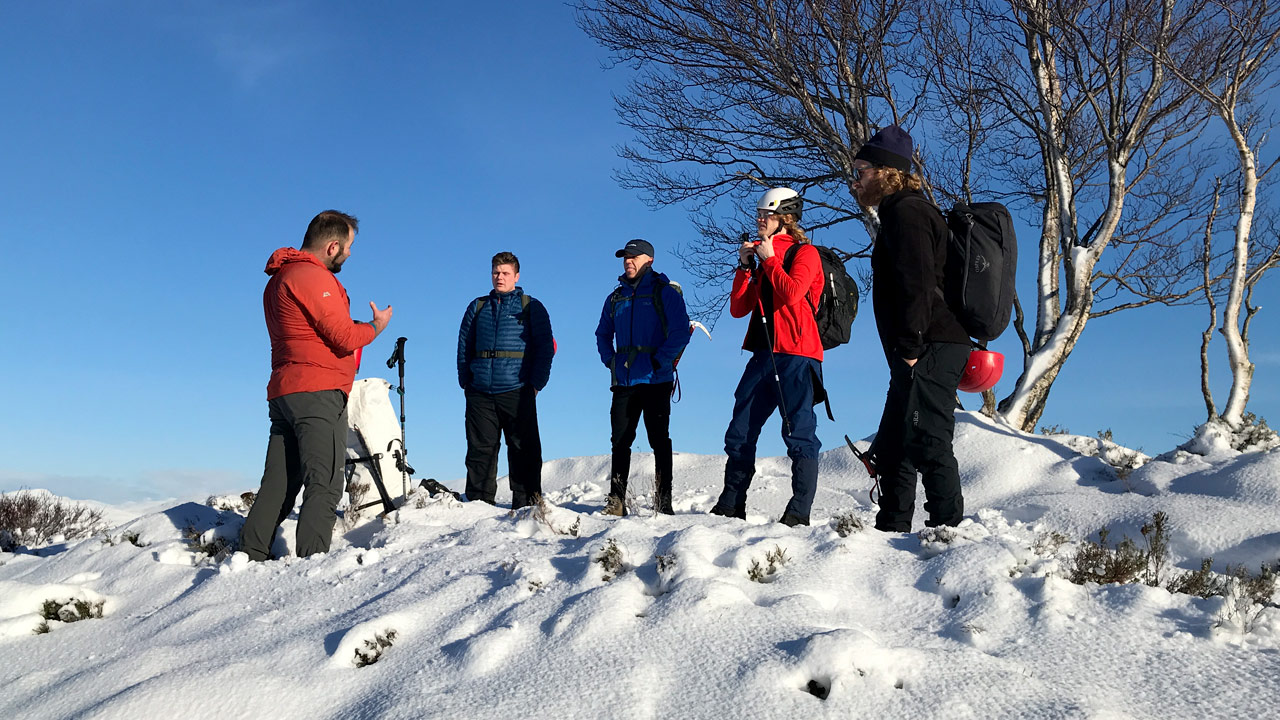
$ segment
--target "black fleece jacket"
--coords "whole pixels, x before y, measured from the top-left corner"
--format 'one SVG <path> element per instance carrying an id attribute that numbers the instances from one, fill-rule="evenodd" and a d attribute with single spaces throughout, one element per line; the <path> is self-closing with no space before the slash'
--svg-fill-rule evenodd
<path id="1" fill-rule="evenodd" d="M 969 337 L 938 291 L 943 284 L 948 232 L 943 216 L 920 192 L 904 190 L 882 199 L 878 209 L 881 226 L 871 257 L 873 275 L 873 305 L 879 334 L 886 357 L 892 365 L 894 358 L 917 359 L 923 352 L 927 343 L 942 342 L 968 344 Z"/>

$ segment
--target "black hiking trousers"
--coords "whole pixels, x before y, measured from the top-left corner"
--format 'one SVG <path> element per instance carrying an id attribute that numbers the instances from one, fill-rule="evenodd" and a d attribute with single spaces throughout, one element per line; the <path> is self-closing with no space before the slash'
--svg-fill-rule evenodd
<path id="1" fill-rule="evenodd" d="M 241 549 L 254 561 L 269 560 L 277 529 L 291 513 L 300 492 L 304 495 L 296 527 L 296 552 L 299 558 L 329 551 L 336 518 L 336 508 L 342 492 L 347 440 L 347 396 L 342 390 L 291 393 L 269 400 L 270 435 L 261 485 L 241 532 Z"/>
<path id="2" fill-rule="evenodd" d="M 655 488 L 661 501 L 670 502 L 672 487 L 672 444 L 669 434 L 672 382 L 614 386 L 610 412 L 612 453 L 610 483 L 610 495 L 625 499 L 631 461 L 631 445 L 635 440 L 639 421 L 643 417 L 649 443 L 655 455 Z"/>
<path id="3" fill-rule="evenodd" d="M 890 384 L 882 417 L 872 448 L 880 480 L 881 494 L 875 526 L 879 531 L 910 532 L 916 494 L 917 471 L 925 492 L 926 527 L 958 525 L 964 514 L 964 504 L 953 446 L 957 387 L 967 362 L 970 349 L 969 345 L 953 343 L 928 343 L 914 366 L 908 366 L 902 358 L 890 358 Z"/>
<path id="4" fill-rule="evenodd" d="M 466 465 L 467 469 L 466 496 L 469 501 L 479 500 L 496 505 L 498 452 L 501 438 L 505 436 L 508 453 L 508 475 L 514 509 L 529 505 L 541 491 L 542 452 L 538 425 L 535 389 L 529 384 L 515 390 L 493 394 L 466 389 L 465 431 L 467 442 Z"/>

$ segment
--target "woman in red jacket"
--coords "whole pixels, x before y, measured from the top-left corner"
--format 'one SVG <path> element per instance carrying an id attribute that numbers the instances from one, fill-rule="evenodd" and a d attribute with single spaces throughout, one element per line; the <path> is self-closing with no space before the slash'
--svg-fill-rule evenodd
<path id="1" fill-rule="evenodd" d="M 746 494 L 755 471 L 756 444 L 762 427 L 776 409 L 781 413 L 782 435 L 792 462 L 792 497 L 779 521 L 790 526 L 808 525 L 811 506 L 816 492 L 818 459 L 821 445 L 816 435 L 815 401 L 823 397 L 821 378 L 822 345 L 812 310 L 823 288 L 821 259 L 799 226 L 803 200 L 790 188 L 773 188 L 764 194 L 757 206 L 757 230 L 759 241 L 742 243 L 730 300 L 730 312 L 735 319 L 751 315 L 743 348 L 752 352 L 735 394 L 733 416 L 725 437 L 727 458 L 723 491 L 711 513 L 745 519 Z"/>

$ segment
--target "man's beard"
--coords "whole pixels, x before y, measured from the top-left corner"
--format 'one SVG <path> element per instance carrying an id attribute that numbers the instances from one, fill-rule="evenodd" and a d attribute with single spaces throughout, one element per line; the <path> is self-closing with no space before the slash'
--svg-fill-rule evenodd
<path id="1" fill-rule="evenodd" d="M 332 273 L 336 274 L 340 272 L 342 267 L 345 262 L 345 258 L 341 260 L 326 260 L 326 266 Z"/>
<path id="2" fill-rule="evenodd" d="M 880 203 L 888 194 L 884 185 L 883 178 L 878 174 L 862 184 L 863 190 L 858 196 L 858 202 L 863 208 L 877 207 Z"/>

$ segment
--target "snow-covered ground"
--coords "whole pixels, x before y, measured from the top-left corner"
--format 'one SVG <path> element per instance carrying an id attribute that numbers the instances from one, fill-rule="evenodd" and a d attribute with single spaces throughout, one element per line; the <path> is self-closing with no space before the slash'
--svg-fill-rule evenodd
<path id="1" fill-rule="evenodd" d="M 1064 578 L 1077 543 L 1103 526 L 1141 542 L 1139 528 L 1157 511 L 1167 512 L 1175 571 L 1240 563 L 1252 570 L 1280 559 L 1280 451 L 1237 453 L 1209 442 L 1201 454 L 1175 453 L 1152 460 L 1123 478 L 1097 455 L 1123 452 L 1091 438 L 1016 434 L 976 414 L 960 413 L 956 435 L 969 519 L 949 536 L 883 534 L 872 530 L 867 476 L 846 447 L 824 453 L 812 528 L 788 528 L 776 523 L 790 493 L 786 458 L 760 459 L 746 522 L 706 514 L 720 488 L 721 457 L 677 454 L 675 517 L 653 516 L 644 503 L 628 518 L 602 517 L 608 457 L 550 460 L 543 469 L 549 507 L 542 513 L 415 496 L 394 514 L 345 531 L 326 556 L 251 564 L 240 554 L 216 562 L 193 545 L 238 534 L 243 515 L 192 502 L 141 515 L 89 540 L 0 557 L 0 718 L 796 718 L 1275 718 L 1280 680 L 1280 618 L 1272 607 L 1231 614 L 1224 598 L 1202 599 L 1142 585 L 1075 585 Z M 50 632 L 34 635 L 45 600 L 74 598 L 101 605 L 103 618 L 47 623 Z M 652 486 L 652 456 L 635 454 L 633 486 Z M 293 520 L 288 520 L 277 551 L 292 545 Z M 869 528 L 840 533 L 853 519 Z M 1060 546 L 1050 540 L 1056 531 L 1072 541 Z"/>

